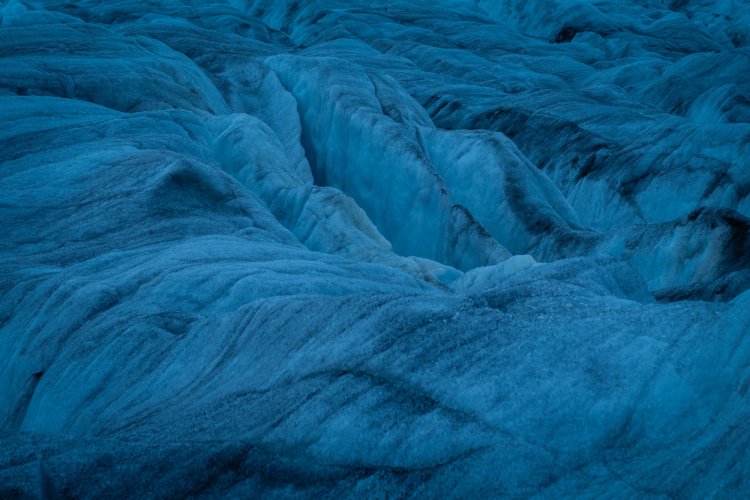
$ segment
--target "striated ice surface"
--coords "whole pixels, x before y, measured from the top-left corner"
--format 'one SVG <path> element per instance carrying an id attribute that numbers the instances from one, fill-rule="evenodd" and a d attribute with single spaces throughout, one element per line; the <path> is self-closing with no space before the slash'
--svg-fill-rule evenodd
<path id="1" fill-rule="evenodd" d="M 490 497 L 741 498 L 750 493 L 750 76 L 750 4 L 744 1 L 383 0 L 111 1 L 4 0 L 0 10 L 0 497 Z"/>

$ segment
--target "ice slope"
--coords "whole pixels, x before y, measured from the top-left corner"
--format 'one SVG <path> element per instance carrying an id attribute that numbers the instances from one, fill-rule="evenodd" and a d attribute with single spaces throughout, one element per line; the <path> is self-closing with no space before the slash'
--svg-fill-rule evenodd
<path id="1" fill-rule="evenodd" d="M 361 0 L 189 2 L 8 1 L 0 6 L 0 370 L 0 497 L 245 496 L 739 497 L 750 491 L 750 190 L 747 67 L 748 6 L 742 2 L 442 0 L 438 2 Z"/>

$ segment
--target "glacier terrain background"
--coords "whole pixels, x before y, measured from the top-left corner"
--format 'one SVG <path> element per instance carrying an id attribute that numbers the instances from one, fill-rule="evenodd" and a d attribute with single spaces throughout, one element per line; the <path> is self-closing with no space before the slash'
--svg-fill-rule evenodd
<path id="1" fill-rule="evenodd" d="M 113 1 L 2 0 L 0 19 L 0 497 L 201 496 L 321 496 L 696 497 L 739 496 L 750 491 L 750 5 L 741 0 L 461 0 L 395 1 L 361 0 Z"/>

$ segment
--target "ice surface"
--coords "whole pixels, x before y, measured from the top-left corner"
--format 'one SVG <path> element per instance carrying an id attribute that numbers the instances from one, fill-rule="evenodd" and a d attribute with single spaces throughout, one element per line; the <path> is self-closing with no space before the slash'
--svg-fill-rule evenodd
<path id="1" fill-rule="evenodd" d="M 739 1 L 356 0 L 191 2 L 11 0 L 0 4 L 0 398 L 0 497 L 212 496 L 399 497 L 744 497 L 750 490 L 750 91 L 745 76 L 750 68 L 750 5 Z"/>

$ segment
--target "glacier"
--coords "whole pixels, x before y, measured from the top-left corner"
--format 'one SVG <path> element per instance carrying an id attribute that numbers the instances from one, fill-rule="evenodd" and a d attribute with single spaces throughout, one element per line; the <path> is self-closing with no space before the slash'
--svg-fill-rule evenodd
<path id="1" fill-rule="evenodd" d="M 276 497 L 739 498 L 750 494 L 750 82 L 750 3 L 743 0 L 266 0 L 190 1 L 3 0 L 0 9 L 0 468 L 1 498 L 156 497 Z"/>

